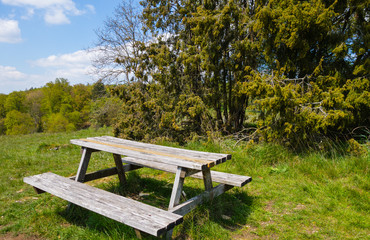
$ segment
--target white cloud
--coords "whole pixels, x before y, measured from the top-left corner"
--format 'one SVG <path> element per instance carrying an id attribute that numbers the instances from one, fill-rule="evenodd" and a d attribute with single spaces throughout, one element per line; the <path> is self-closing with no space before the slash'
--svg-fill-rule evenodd
<path id="1" fill-rule="evenodd" d="M 0 93 L 5 93 L 7 94 L 13 91 L 28 89 L 32 87 L 43 87 L 47 82 L 53 81 L 57 78 L 66 78 L 71 84 L 84 83 L 82 84 L 92 83 L 98 78 L 91 75 L 93 71 L 92 72 L 91 57 L 95 54 L 87 50 L 81 50 L 72 53 L 57 55 L 53 55 L 33 61 L 31 63 L 32 69 L 36 69 L 39 73 L 38 74 L 21 72 L 14 67 L 0 65 Z"/>
<path id="2" fill-rule="evenodd" d="M 0 81 L 2 81 L 6 79 L 17 80 L 21 79 L 25 77 L 26 77 L 26 75 L 18 71 L 17 70 L 15 67 L 7 66 L 1 66 L 0 64 Z"/>
<path id="3" fill-rule="evenodd" d="M 27 14 L 22 16 L 21 19 L 26 20 L 28 20 L 32 18 L 35 13 L 35 10 L 32 8 L 27 8 Z"/>
<path id="4" fill-rule="evenodd" d="M 46 13 L 44 17 L 45 22 L 49 23 L 50 24 L 69 24 L 70 22 L 69 20 L 62 9 L 56 8 L 52 8 L 54 9 L 49 9 Z"/>
<path id="5" fill-rule="evenodd" d="M 89 11 L 94 13 L 95 10 L 93 6 L 89 4 L 85 6 L 85 10 L 81 10 L 76 7 L 74 1 L 70 0 L 1 0 L 3 4 L 20 7 L 23 7 L 27 9 L 27 15 L 23 16 L 22 19 L 27 19 L 34 14 L 35 9 L 43 11 L 44 17 L 45 22 L 49 24 L 62 24 L 71 23 L 67 16 L 76 16 L 84 14 Z"/>
<path id="6" fill-rule="evenodd" d="M 14 67 L 10 66 L 4 66 L 0 65 L 0 93 L 5 93 L 7 94 L 13 91 L 18 90 L 26 90 L 24 89 L 32 87 L 28 85 L 27 86 L 27 81 L 31 81 L 28 75 L 23 73 L 19 71 Z"/>
<path id="7" fill-rule="evenodd" d="M 13 20 L 0 19 L 0 42 L 11 43 L 17 43 L 21 41 L 21 32 L 19 28 L 18 23 L 17 21 Z"/>
<path id="8" fill-rule="evenodd" d="M 65 68 L 79 68 L 84 67 L 92 65 L 91 64 L 92 53 L 90 51 L 86 50 L 80 50 L 75 52 L 66 54 L 58 55 L 52 55 L 48 57 L 39 59 L 35 61 L 33 61 L 33 65 L 46 68 L 46 67 Z"/>

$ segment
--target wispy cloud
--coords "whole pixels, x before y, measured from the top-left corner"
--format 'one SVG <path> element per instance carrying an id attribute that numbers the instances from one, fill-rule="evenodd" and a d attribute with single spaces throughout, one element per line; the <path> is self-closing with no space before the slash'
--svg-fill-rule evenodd
<path id="1" fill-rule="evenodd" d="M 21 32 L 19 26 L 18 27 L 18 22 L 14 20 L 0 19 L 0 42 L 11 43 L 17 43 L 21 41 Z"/>
<path id="2" fill-rule="evenodd" d="M 19 7 L 26 8 L 28 14 L 22 17 L 24 19 L 28 19 L 34 15 L 36 10 L 41 11 L 44 17 L 45 22 L 49 24 L 66 24 L 70 23 L 68 16 L 76 16 L 84 14 L 87 12 L 94 12 L 95 10 L 93 6 L 89 4 L 85 6 L 85 9 L 78 9 L 74 1 L 70 0 L 1 0 L 3 4 Z"/>
<path id="3" fill-rule="evenodd" d="M 60 68 L 65 68 L 65 67 L 69 68 L 86 66 L 90 66 L 91 64 L 91 60 L 92 54 L 90 51 L 86 50 L 80 50 L 75 52 L 59 55 L 51 55 L 45 58 L 41 58 L 32 62 L 32 65 L 40 67 L 49 68 L 49 67 Z"/>
<path id="4" fill-rule="evenodd" d="M 57 78 L 67 78 L 71 84 L 84 83 L 92 83 L 98 78 L 92 75 L 92 70 L 91 59 L 94 53 L 88 50 L 81 50 L 76 52 L 59 55 L 53 55 L 32 61 L 30 63 L 33 68 L 39 72 L 38 74 L 21 72 L 14 67 L 8 66 L 0 66 L 0 93 L 9 93 L 16 90 L 24 90 L 33 87 L 42 87 L 48 82 L 53 81 Z"/>

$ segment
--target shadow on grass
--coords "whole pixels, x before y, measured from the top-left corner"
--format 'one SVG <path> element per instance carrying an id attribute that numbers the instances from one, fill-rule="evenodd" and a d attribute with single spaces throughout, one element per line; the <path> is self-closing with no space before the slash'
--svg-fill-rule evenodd
<path id="1" fill-rule="evenodd" d="M 201 231 L 202 225 L 208 221 L 216 224 L 227 231 L 234 231 L 245 225 L 248 218 L 252 211 L 253 202 L 255 197 L 250 196 L 244 191 L 238 188 L 234 188 L 211 201 L 206 202 L 200 205 L 190 213 L 185 215 L 183 223 L 176 227 L 177 230 L 174 239 L 189 239 L 189 231 Z M 127 176 L 127 184 L 123 186 L 117 181 L 113 181 L 96 186 L 105 190 L 166 210 L 168 209 L 173 183 L 169 181 L 156 179 L 152 177 L 144 177 L 140 176 L 135 172 L 130 172 Z M 84 227 L 87 227 L 93 231 L 103 232 L 110 238 L 115 239 L 115 236 L 120 239 L 124 236 L 125 238 L 136 238 L 133 228 L 127 226 L 110 219 L 77 206 L 73 205 L 70 209 L 63 209 L 58 213 L 71 223 Z M 203 192 L 203 187 L 200 183 L 198 187 L 186 186 L 186 182 L 182 190 L 187 194 L 187 199 L 182 199 L 182 202 Z M 143 234 L 144 239 L 155 239 L 151 235 Z"/>

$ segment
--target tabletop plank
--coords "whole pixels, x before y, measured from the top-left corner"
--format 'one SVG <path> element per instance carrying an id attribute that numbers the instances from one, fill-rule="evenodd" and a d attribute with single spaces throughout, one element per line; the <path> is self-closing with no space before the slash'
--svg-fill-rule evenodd
<path id="1" fill-rule="evenodd" d="M 103 136 L 99 137 L 87 138 L 90 139 L 94 139 L 102 141 L 108 141 L 114 143 L 140 148 L 149 149 L 162 152 L 166 152 L 175 155 L 188 157 L 198 159 L 210 160 L 219 163 L 225 162 L 227 160 L 231 159 L 231 154 L 213 153 L 200 151 L 190 150 L 180 148 L 170 147 L 152 144 L 133 141 L 114 137 L 108 136 Z"/>
<path id="2" fill-rule="evenodd" d="M 148 150 L 135 148 L 136 147 L 126 146 L 121 144 L 117 144 L 98 141 L 96 141 L 93 139 L 75 139 L 70 141 L 73 144 L 88 148 L 94 149 L 127 156 L 131 157 L 144 159 L 156 162 L 163 163 L 171 165 L 179 166 L 192 169 L 200 170 L 212 167 L 216 164 L 214 161 L 206 160 L 193 159 L 190 161 L 191 158 L 187 158 L 182 156 L 177 156 L 175 157 L 170 154 L 167 154 L 163 152 L 156 152 Z"/>

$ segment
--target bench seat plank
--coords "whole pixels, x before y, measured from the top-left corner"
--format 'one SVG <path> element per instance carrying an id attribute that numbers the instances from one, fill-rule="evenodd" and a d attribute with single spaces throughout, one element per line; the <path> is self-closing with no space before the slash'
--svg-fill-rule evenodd
<path id="1" fill-rule="evenodd" d="M 241 187 L 248 183 L 252 181 L 252 178 L 248 176 L 244 176 L 235 174 L 221 172 L 215 171 L 210 171 L 211 173 L 212 181 L 238 187 Z M 174 173 L 178 170 L 176 166 L 157 163 L 143 159 L 139 159 L 130 157 L 125 157 L 121 159 L 124 163 L 133 164 L 134 164 L 151 168 L 168 172 Z M 203 179 L 202 172 L 199 172 L 194 174 L 190 175 L 190 177 L 199 178 L 199 179 Z"/>
<path id="2" fill-rule="evenodd" d="M 49 172 L 24 178 L 24 182 L 49 193 L 92 211 L 125 224 L 139 230 L 155 236 L 159 236 L 171 229 L 176 225 L 181 223 L 183 220 L 182 216 L 168 212 L 164 210 L 121 196 L 81 183 L 69 179 Z"/>

